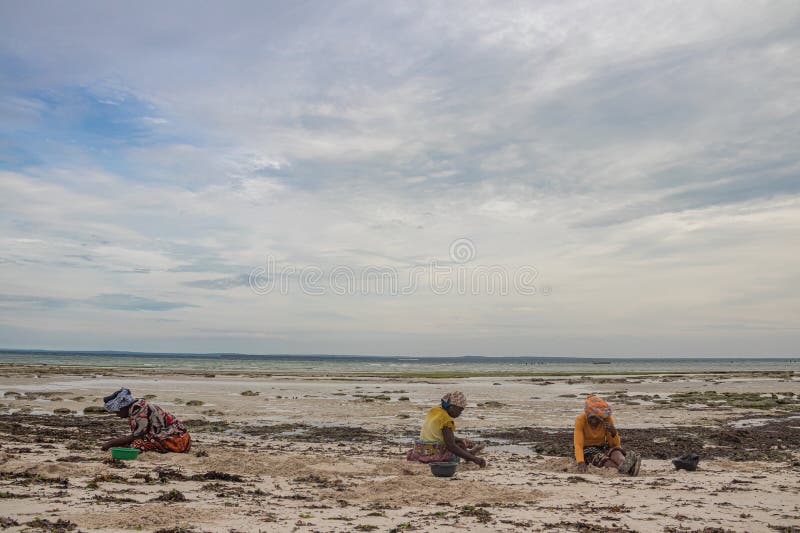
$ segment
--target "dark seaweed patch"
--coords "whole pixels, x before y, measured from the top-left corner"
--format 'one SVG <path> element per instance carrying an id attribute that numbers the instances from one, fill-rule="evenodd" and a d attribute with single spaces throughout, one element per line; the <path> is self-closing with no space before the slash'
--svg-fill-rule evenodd
<path id="1" fill-rule="evenodd" d="M 12 527 L 19 526 L 19 522 L 14 519 L 10 517 L 0 517 L 0 528 L 5 529 Z"/>
<path id="2" fill-rule="evenodd" d="M 242 482 L 244 478 L 240 475 L 227 473 L 223 472 L 214 471 L 210 471 L 203 474 L 196 474 L 191 476 L 190 479 L 196 481 L 219 481 Z"/>
<path id="3" fill-rule="evenodd" d="M 783 461 L 790 459 L 789 450 L 800 441 L 800 429 L 791 419 L 777 418 L 759 427 L 748 428 L 692 426 L 667 428 L 620 428 L 623 447 L 638 452 L 645 458 L 666 459 L 680 456 L 693 451 L 707 458 L 725 458 L 739 461 L 760 460 Z M 516 444 L 530 444 L 537 453 L 560 456 L 572 456 L 572 430 L 554 430 L 531 427 L 481 431 L 482 437 L 503 439 Z M 709 448 L 703 448 L 707 444 L 714 446 Z"/>
<path id="4" fill-rule="evenodd" d="M 76 529 L 77 525 L 67 520 L 59 519 L 54 522 L 52 522 L 46 519 L 38 518 L 26 523 L 26 525 L 37 530 L 52 533 L 65 533 Z"/>
<path id="5" fill-rule="evenodd" d="M 184 494 L 176 489 L 170 489 L 172 490 L 163 492 L 158 496 L 152 499 L 151 501 L 155 501 L 172 503 L 183 502 L 188 501 Z"/>

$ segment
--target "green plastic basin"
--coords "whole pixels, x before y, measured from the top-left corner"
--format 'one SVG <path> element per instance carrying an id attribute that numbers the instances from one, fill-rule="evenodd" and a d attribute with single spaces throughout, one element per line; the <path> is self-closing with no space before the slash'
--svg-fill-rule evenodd
<path id="1" fill-rule="evenodd" d="M 111 447 L 111 454 L 113 458 L 124 460 L 132 460 L 136 459 L 140 452 L 140 450 L 134 448 L 116 447 Z"/>

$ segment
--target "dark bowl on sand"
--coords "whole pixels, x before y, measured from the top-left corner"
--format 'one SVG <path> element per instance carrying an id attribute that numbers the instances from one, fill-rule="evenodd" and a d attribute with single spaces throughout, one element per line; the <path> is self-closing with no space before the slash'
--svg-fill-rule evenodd
<path id="1" fill-rule="evenodd" d="M 431 462 L 430 466 L 432 474 L 436 477 L 451 477 L 455 474 L 458 464 L 451 462 Z"/>
<path id="2" fill-rule="evenodd" d="M 688 471 L 695 471 L 699 462 L 700 458 L 697 454 L 687 454 L 682 457 L 676 458 L 672 460 L 673 465 L 675 466 L 676 470 L 684 469 Z"/>

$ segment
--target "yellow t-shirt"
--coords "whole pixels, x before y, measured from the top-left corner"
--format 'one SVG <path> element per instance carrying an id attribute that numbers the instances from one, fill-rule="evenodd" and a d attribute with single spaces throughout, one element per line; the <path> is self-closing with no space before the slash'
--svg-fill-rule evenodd
<path id="1" fill-rule="evenodd" d="M 455 425 L 454 420 L 444 408 L 438 406 L 431 409 L 428 413 L 423 424 L 420 436 L 420 439 L 424 441 L 434 441 L 444 443 L 444 439 L 442 429 L 449 428 L 455 432 Z"/>

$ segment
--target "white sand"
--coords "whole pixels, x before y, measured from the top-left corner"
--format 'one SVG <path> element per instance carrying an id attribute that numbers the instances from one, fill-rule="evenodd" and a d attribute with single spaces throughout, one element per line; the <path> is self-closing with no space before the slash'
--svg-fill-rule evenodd
<path id="1" fill-rule="evenodd" d="M 67 489 L 50 483 L 22 484 L 11 476 L 0 482 L 0 491 L 30 497 L 0 499 L 0 517 L 10 517 L 23 524 L 37 518 L 72 520 L 83 531 L 152 531 L 162 528 L 193 526 L 200 531 L 369 531 L 373 525 L 377 531 L 579 531 L 582 524 L 639 531 L 694 531 L 713 526 L 735 531 L 772 532 L 771 526 L 800 527 L 800 464 L 763 462 L 703 461 L 699 472 L 676 472 L 668 461 L 646 460 L 638 478 L 621 477 L 608 469 L 577 476 L 570 458 L 543 457 L 488 448 L 489 468 L 461 465 L 454 479 L 434 479 L 426 466 L 404 461 L 405 444 L 292 442 L 281 436 L 261 437 L 221 433 L 196 433 L 193 454 L 145 454 L 121 470 L 100 462 L 106 452 L 69 450 L 60 444 L 16 442 L 7 434 L 0 441 L 0 471 L 8 473 L 30 472 L 46 478 L 68 477 Z M 477 378 L 454 380 L 329 379 L 290 377 L 262 379 L 228 376 L 210 379 L 184 376 L 158 380 L 128 376 L 88 378 L 67 373 L 25 377 L 12 372 L 0 379 L 0 391 L 50 391 L 60 400 L 0 398 L 0 410 L 51 413 L 55 408 L 82 409 L 122 384 L 131 387 L 137 395 L 156 394 L 155 401 L 185 420 L 199 418 L 263 424 L 286 423 L 352 425 L 398 435 L 416 432 L 426 411 L 444 391 L 457 388 L 467 393 L 471 405 L 458 421 L 459 431 L 523 426 L 570 427 L 581 406 L 581 398 L 565 398 L 558 395 L 621 391 L 633 394 L 666 394 L 683 391 L 800 392 L 800 381 L 775 379 L 729 380 L 700 378 L 642 383 L 568 383 L 564 377 L 544 386 L 522 378 Z M 639 405 L 619 407 L 615 413 L 624 440 L 624 428 L 657 424 L 704 424 L 752 413 L 763 418 L 765 411 L 717 408 L 692 410 Z M 188 476 L 213 471 L 244 475 L 244 482 L 174 481 L 164 484 L 142 480 L 160 467 L 176 469 Z M 154 497 L 174 487 L 189 500 L 181 503 L 149 502 Z M 94 477 L 108 473 L 123 477 L 122 482 L 99 481 L 96 488 L 86 487 Z M 52 459 L 80 455 L 90 462 L 57 462 Z M 385 395 L 392 399 L 365 401 L 357 395 Z M 246 389 L 261 393 L 253 398 L 240 395 Z M 204 401 L 203 406 L 185 406 L 190 399 Z M 108 501 L 108 497 L 129 498 L 134 502 Z M 476 407 L 491 400 L 503 406 Z"/>

